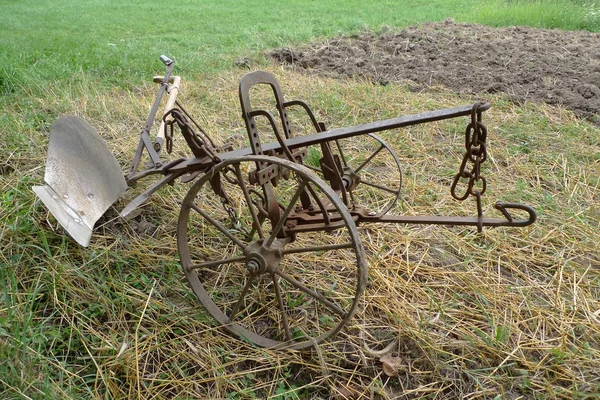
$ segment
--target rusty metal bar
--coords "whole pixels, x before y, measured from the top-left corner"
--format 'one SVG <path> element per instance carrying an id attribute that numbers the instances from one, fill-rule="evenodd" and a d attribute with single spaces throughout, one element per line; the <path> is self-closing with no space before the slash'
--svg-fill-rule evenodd
<path id="1" fill-rule="evenodd" d="M 443 120 L 466 116 L 470 116 L 472 111 L 472 105 L 463 106 L 427 112 L 363 124 L 357 125 L 352 127 L 336 128 L 326 131 L 292 138 L 284 140 L 284 144 L 290 149 L 296 149 L 328 141 L 332 141 L 377 132 L 405 127 L 430 122 Z M 251 155 L 253 150 L 249 147 L 219 154 L 219 156 L 222 160 L 226 160 L 237 157 Z M 193 169 L 198 164 L 202 165 L 204 160 L 200 160 L 196 158 L 191 158 L 172 168 L 170 171 L 175 171 L 181 169 Z M 282 148 L 279 143 L 273 142 L 262 145 L 263 154 L 269 151 L 282 152 Z M 487 111 L 491 106 L 488 102 L 479 107 L 481 111 Z"/>
<path id="2" fill-rule="evenodd" d="M 167 89 L 171 75 L 176 64 L 172 60 L 162 54 L 159 59 L 166 65 L 167 69 L 162 82 L 151 109 L 141 134 L 140 141 L 131 164 L 129 172 L 126 179 L 134 175 L 139 165 L 144 150 L 145 148 L 155 167 L 161 165 L 161 160 L 156 148 L 150 139 L 150 131 L 151 129 L 162 98 Z"/>
<path id="3" fill-rule="evenodd" d="M 509 203 L 497 202 L 495 208 L 501 212 L 506 218 L 502 219 L 496 218 L 451 216 L 406 216 L 394 215 L 372 216 L 366 215 L 359 213 L 358 223 L 397 223 L 416 224 L 439 225 L 485 226 L 494 227 L 504 226 L 513 227 L 523 227 L 531 225 L 536 221 L 537 217 L 534 209 L 530 206 L 516 203 Z M 508 213 L 508 209 L 516 209 L 527 212 L 529 219 L 515 219 Z"/>
<path id="4" fill-rule="evenodd" d="M 462 217 L 458 216 L 454 217 L 442 216 L 411 216 L 389 215 L 384 215 L 383 217 L 377 218 L 364 217 L 359 219 L 359 223 L 394 223 L 417 224 L 431 225 L 472 226 L 476 226 L 480 223 L 478 217 Z M 535 218 L 531 218 L 526 220 L 516 220 L 510 221 L 506 219 L 492 218 L 482 218 L 482 226 L 496 227 L 503 226 L 522 227 L 530 225 L 535 221 Z"/>
<path id="5" fill-rule="evenodd" d="M 352 127 L 336 128 L 327 131 L 301 136 L 291 138 L 284 141 L 288 148 L 293 149 L 321 143 L 324 141 L 331 141 L 371 133 L 400 128 L 413 125 L 471 115 L 472 109 L 472 105 L 433 111 L 363 124 L 357 125 Z M 220 155 L 224 159 L 252 154 L 249 148 L 245 148 Z M 282 150 L 278 143 L 269 143 L 262 146 L 263 153 L 272 150 L 279 152 Z M 484 111 L 489 109 L 491 105 L 488 102 L 479 108 Z"/>

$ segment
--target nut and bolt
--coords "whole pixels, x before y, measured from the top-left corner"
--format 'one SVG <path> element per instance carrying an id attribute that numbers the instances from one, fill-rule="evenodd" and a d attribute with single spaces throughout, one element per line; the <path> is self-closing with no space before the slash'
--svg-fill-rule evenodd
<path id="1" fill-rule="evenodd" d="M 251 274 L 256 274 L 258 273 L 260 269 L 260 265 L 254 260 L 249 260 L 246 267 Z"/>

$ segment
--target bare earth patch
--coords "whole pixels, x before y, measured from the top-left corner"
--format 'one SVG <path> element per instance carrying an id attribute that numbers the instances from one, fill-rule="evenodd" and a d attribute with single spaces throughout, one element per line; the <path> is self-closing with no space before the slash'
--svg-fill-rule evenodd
<path id="1" fill-rule="evenodd" d="M 481 25 L 461 24 L 449 20 L 442 23 L 433 23 L 407 28 L 399 32 L 386 30 L 379 35 L 368 32 L 348 37 L 342 37 L 294 49 L 285 48 L 274 51 L 269 55 L 278 60 L 312 72 L 333 76 L 363 77 L 385 85 L 392 81 L 410 81 L 416 90 L 423 90 L 436 85 L 443 85 L 459 93 L 504 92 L 515 102 L 532 101 L 564 106 L 579 116 L 598 121 L 600 113 L 600 35 L 595 33 L 539 29 L 525 27 L 493 28 Z"/>

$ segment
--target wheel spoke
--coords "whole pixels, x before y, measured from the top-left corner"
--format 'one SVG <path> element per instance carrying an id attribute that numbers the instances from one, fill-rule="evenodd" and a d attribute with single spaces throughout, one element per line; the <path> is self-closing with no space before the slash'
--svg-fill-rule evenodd
<path id="1" fill-rule="evenodd" d="M 285 312 L 283 300 L 281 293 L 281 289 L 279 283 L 279 277 L 276 277 L 275 274 L 272 274 L 272 278 L 278 303 L 282 318 L 282 322 L 283 324 L 286 337 L 287 340 L 291 341 L 292 339 L 291 331 L 290 330 L 286 312 Z"/>
<path id="2" fill-rule="evenodd" d="M 325 224 L 328 225 L 330 224 L 330 219 L 326 209 L 321 200 L 317 195 L 313 188 L 312 188 L 310 184 L 306 184 L 307 189 L 312 196 L 314 200 L 317 204 L 322 214 L 324 221 Z"/>
<path id="3" fill-rule="evenodd" d="M 226 264 L 238 262 L 245 261 L 246 257 L 244 256 L 240 256 L 242 257 L 228 258 L 230 259 L 219 260 L 204 262 L 199 264 L 195 264 L 189 267 L 189 270 L 208 268 L 210 268 L 224 264 Z"/>
<path id="4" fill-rule="evenodd" d="M 197 206 L 194 203 L 190 206 L 204 218 L 214 226 L 243 250 L 246 246 L 244 243 L 230 233 L 224 226 L 214 219 L 208 215 Z"/>
<path id="5" fill-rule="evenodd" d="M 239 311 L 239 309 L 251 285 L 255 278 L 255 275 L 250 275 L 247 282 L 246 283 L 239 298 L 233 308 L 229 317 L 229 321 L 232 322 Z"/>
<path id="6" fill-rule="evenodd" d="M 329 245 L 317 246 L 300 248 L 296 249 L 284 249 L 283 252 L 284 255 L 300 253 L 311 252 L 326 251 L 342 249 L 351 248 L 355 245 L 351 242 L 346 242 L 348 243 Z"/>
<path id="7" fill-rule="evenodd" d="M 276 226 L 273 230 L 270 236 L 267 241 L 266 246 L 269 247 L 273 242 L 279 232 L 282 228 L 284 223 L 285 223 L 288 216 L 294 208 L 300 196 L 303 192 L 306 185 L 306 183 L 303 179 L 300 183 L 300 185 L 294 194 L 288 205 L 279 219 Z"/>
<path id="8" fill-rule="evenodd" d="M 242 190 L 253 220 L 253 224 L 254 228 L 258 233 L 260 239 L 264 239 L 264 233 L 262 229 L 261 224 L 257 216 L 256 211 L 253 206 L 248 189 L 245 184 L 244 181 L 239 164 L 235 164 L 235 173 L 239 182 L 239 186 L 240 186 Z"/>
<path id="9" fill-rule="evenodd" d="M 399 193 L 399 190 L 395 190 L 382 186 L 376 184 L 361 180 L 361 184 L 365 184 L 365 185 L 373 187 L 396 195 Z"/>
<path id="10" fill-rule="evenodd" d="M 312 166 L 308 164 L 302 164 L 306 167 L 316 172 L 321 173 L 322 173 L 322 170 L 313 166 Z"/>
<path id="11" fill-rule="evenodd" d="M 339 140 L 336 140 L 335 142 L 341 158 L 343 162 L 345 168 L 346 166 L 347 168 L 347 163 L 346 158 L 343 151 L 341 146 Z"/>
<path id="12" fill-rule="evenodd" d="M 381 146 L 366 159 L 355 171 L 355 173 L 357 173 L 369 163 L 381 150 L 385 149 L 385 147 L 382 143 Z"/>
<path id="13" fill-rule="evenodd" d="M 275 273 L 298 289 L 302 291 L 326 305 L 329 309 L 342 317 L 344 317 L 346 313 L 338 306 L 326 298 L 322 295 L 308 288 L 302 284 L 292 277 L 283 272 L 279 270 L 275 272 Z"/>

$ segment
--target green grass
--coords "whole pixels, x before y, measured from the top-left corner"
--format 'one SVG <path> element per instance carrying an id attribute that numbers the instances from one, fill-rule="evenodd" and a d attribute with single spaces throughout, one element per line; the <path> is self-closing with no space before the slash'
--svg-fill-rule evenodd
<path id="1" fill-rule="evenodd" d="M 129 87 L 147 76 L 156 73 L 156 55 L 167 54 L 179 61 L 179 71 L 187 77 L 229 68 L 235 58 L 253 55 L 262 50 L 367 29 L 379 30 L 383 26 L 401 27 L 421 22 L 442 20 L 450 17 L 460 21 L 481 22 L 494 25 L 525 25 L 554 28 L 599 30 L 598 2 L 594 0 L 584 3 L 566 0 L 537 1 L 465 0 L 411 0 L 400 3 L 388 0 L 365 3 L 359 0 L 339 1 L 334 0 L 289 2 L 270 0 L 254 4 L 230 0 L 216 2 L 206 1 L 184 1 L 171 4 L 157 0 L 122 2 L 111 0 L 8 1 L 1 1 L 3 12 L 0 16 L 0 54 L 2 61 L 0 72 L 0 94 L 43 87 L 45 82 L 70 81 L 82 73 L 91 75 L 97 84 Z"/>
<path id="2" fill-rule="evenodd" d="M 180 71 L 186 75 L 203 73 L 230 67 L 234 57 L 252 55 L 263 49 L 311 40 L 316 37 L 328 37 L 367 28 L 378 29 L 383 25 L 400 26 L 459 15 L 466 8 L 477 3 L 471 0 L 439 0 L 431 2 L 409 1 L 400 6 L 392 1 L 374 1 L 365 5 L 360 0 L 284 2 L 272 0 L 254 4 L 230 0 L 216 2 L 204 1 L 199 2 L 187 1 L 170 4 L 159 1 L 143 1 L 121 2 L 108 0 L 94 1 L 86 0 L 78 2 L 63 0 L 59 1 L 28 1 L 3 4 L 3 13 L 0 19 L 0 46 L 3 54 L 3 68 L 8 67 L 3 85 L 9 88 L 19 86 L 22 79 L 28 82 L 62 79 L 80 70 L 98 77 L 107 84 L 124 84 L 154 73 L 157 54 L 168 54 L 180 61 Z"/>
<path id="3" fill-rule="evenodd" d="M 474 16 L 476 21 L 487 25 L 498 26 L 516 25 L 543 28 L 551 28 L 567 30 L 587 30 L 596 31 L 600 30 L 600 3 L 596 1 L 574 0 L 567 1 L 563 0 L 492 0 L 483 2 Z"/>
<path id="4" fill-rule="evenodd" d="M 155 0 L 122 2 L 102 0 L 18 1 L 0 0 L 0 165 L 8 163 L 15 172 L 0 175 L 0 398 L 182 398 L 321 397 L 357 394 L 392 398 L 404 389 L 416 397 L 470 397 L 585 398 L 600 392 L 598 238 L 600 214 L 598 203 L 600 142 L 598 128 L 560 109 L 530 104 L 517 108 L 501 96 L 493 98 L 494 106 L 487 116 L 493 157 L 486 173 L 492 177 L 486 200 L 506 199 L 530 203 L 540 211 L 540 221 L 528 230 L 496 229 L 477 237 L 469 231 L 390 227 L 365 232 L 372 283 L 358 319 L 333 342 L 306 354 L 260 350 L 218 331 L 187 286 L 177 260 L 174 225 L 185 185 L 162 189 L 143 213 L 158 228 L 154 235 L 139 234 L 132 224 L 99 228 L 91 247 L 83 250 L 67 237 L 29 189 L 42 182 L 48 128 L 60 113 L 82 115 L 98 129 L 123 165 L 131 157 L 154 90 L 148 79 L 163 69 L 156 57 L 164 52 L 178 60 L 177 73 L 184 77 L 184 98 L 201 124 L 222 142 L 233 137 L 238 148 L 246 143 L 235 87 L 245 69 L 233 66 L 236 58 L 255 58 L 253 68 L 268 68 L 280 76 L 286 92 L 307 100 L 331 127 L 466 103 L 473 100 L 448 93 L 413 93 L 401 86 L 376 87 L 367 83 L 310 78 L 280 69 L 259 56 L 263 50 L 385 26 L 399 27 L 447 18 L 496 25 L 526 25 L 550 28 L 600 30 L 597 1 L 558 1 L 441 0 L 431 1 L 271 1 L 252 4 L 239 1 L 182 1 L 171 4 Z M 389 140 L 400 155 L 404 170 L 403 211 L 451 212 L 457 205 L 448 201 L 447 187 L 428 178 L 442 171 L 455 171 L 460 144 L 448 139 L 465 129 L 451 123 L 393 132 Z M 355 333 L 366 324 L 382 326 L 401 339 L 397 348 L 411 368 L 396 379 L 384 377 L 377 357 L 359 358 L 362 344 Z M 422 138 L 438 136 L 441 131 L 449 135 L 432 144 Z M 472 213 L 471 203 L 458 211 Z M 134 197 L 129 192 L 118 208 Z"/>

